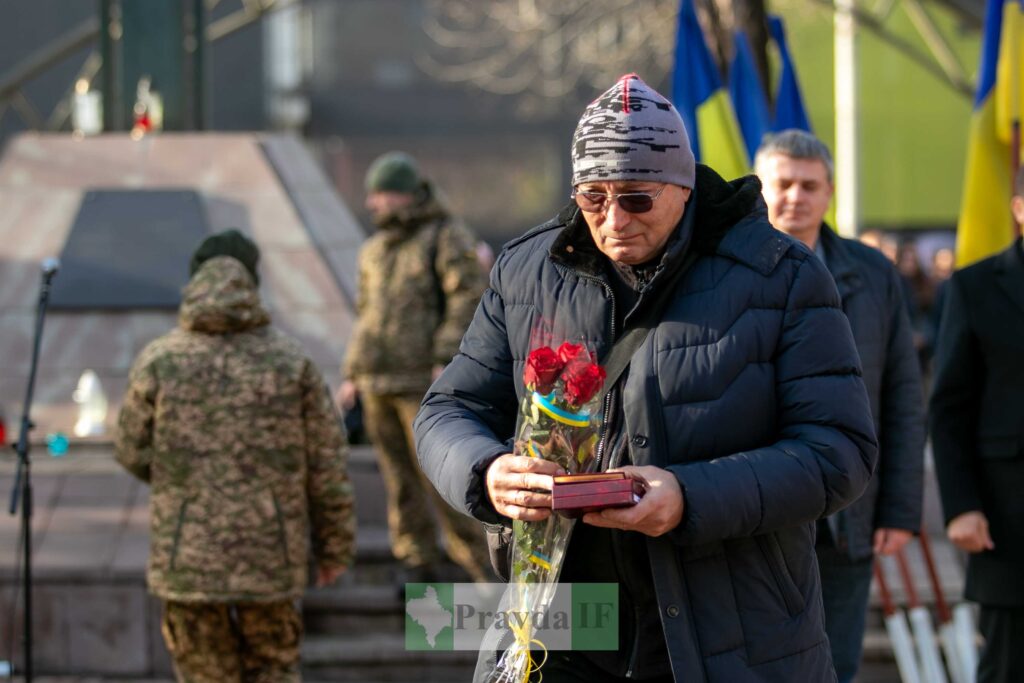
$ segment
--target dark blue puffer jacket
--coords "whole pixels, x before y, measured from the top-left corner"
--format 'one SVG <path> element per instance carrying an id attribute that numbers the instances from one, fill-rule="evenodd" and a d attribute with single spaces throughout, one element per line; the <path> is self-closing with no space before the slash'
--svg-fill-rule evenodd
<path id="1" fill-rule="evenodd" d="M 814 545 L 814 521 L 855 501 L 870 480 L 876 454 L 874 430 L 854 342 L 830 274 L 808 250 L 769 225 L 757 180 L 750 177 L 727 183 L 707 167 L 700 166 L 687 213 L 694 212 L 692 242 L 674 241 L 634 311 L 690 248 L 701 255 L 680 280 L 658 326 L 636 353 L 622 388 L 622 424 L 633 464 L 665 467 L 677 476 L 685 497 L 684 519 L 674 531 L 647 543 L 662 624 L 676 681 L 834 681 L 825 633 Z M 571 209 L 506 246 L 492 272 L 491 281 L 457 355 L 426 396 L 415 426 L 419 456 L 424 472 L 450 504 L 485 522 L 501 521 L 487 499 L 482 476 L 513 434 L 524 363 L 530 349 L 531 330 L 543 319 L 552 327 L 555 340 L 584 338 L 604 355 L 616 337 L 614 297 L 604 277 L 605 265 L 577 211 Z"/>

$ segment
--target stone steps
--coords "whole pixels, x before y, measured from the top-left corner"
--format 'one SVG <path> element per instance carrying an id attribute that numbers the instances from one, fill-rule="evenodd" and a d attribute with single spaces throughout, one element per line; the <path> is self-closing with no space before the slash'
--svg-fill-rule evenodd
<path id="1" fill-rule="evenodd" d="M 365 633 L 324 636 L 312 635 L 306 638 L 303 647 L 303 675 L 311 679 L 351 682 L 372 680 L 376 682 L 421 681 L 428 683 L 470 680 L 478 654 L 464 651 L 443 652 L 406 651 L 404 633 Z"/>

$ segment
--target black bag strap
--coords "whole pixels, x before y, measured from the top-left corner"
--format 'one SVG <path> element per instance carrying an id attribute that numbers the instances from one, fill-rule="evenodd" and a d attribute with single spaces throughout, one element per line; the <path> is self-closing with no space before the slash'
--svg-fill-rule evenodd
<path id="1" fill-rule="evenodd" d="M 655 326 L 660 322 L 664 310 L 669 300 L 675 292 L 675 286 L 699 256 L 691 247 L 679 267 L 668 275 L 666 280 L 654 294 L 647 307 L 631 324 L 621 337 L 615 341 L 602 363 L 606 373 L 605 383 L 599 397 L 599 404 L 603 405 L 604 400 L 629 365 L 634 354 Z"/>

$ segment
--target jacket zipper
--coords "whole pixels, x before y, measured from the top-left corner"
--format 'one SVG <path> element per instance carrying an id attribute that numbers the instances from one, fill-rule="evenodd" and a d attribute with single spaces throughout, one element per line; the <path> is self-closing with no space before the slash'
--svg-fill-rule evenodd
<path id="1" fill-rule="evenodd" d="M 628 667 L 625 676 L 627 679 L 632 678 L 636 665 L 639 648 L 640 632 L 640 618 L 639 609 L 635 602 L 633 611 L 635 629 L 632 650 L 630 654 Z"/>
<path id="2" fill-rule="evenodd" d="M 610 413 L 615 387 L 611 387 L 604 398 L 602 435 L 596 448 L 597 460 L 597 471 L 603 471 L 603 459 L 611 431 L 611 418 Z M 640 617 L 638 607 L 630 595 L 633 606 L 634 636 L 627 667 L 626 678 L 631 678 L 636 665 L 636 661 L 639 649 L 640 627 Z M 616 301 L 613 290 L 610 285 L 598 278 L 577 273 L 583 279 L 594 281 L 605 289 L 611 303 L 610 345 L 615 343 L 617 333 L 616 326 Z M 613 529 L 612 534 L 613 556 L 619 558 L 618 541 Z M 625 572 L 620 562 L 616 559 L 617 570 L 620 576 L 625 578 Z M 625 582 L 620 584 L 625 589 Z"/>
<path id="3" fill-rule="evenodd" d="M 611 388 L 604 398 L 602 434 L 595 450 L 596 454 L 596 471 L 603 471 L 603 459 L 609 430 L 608 428 L 612 389 Z M 608 295 L 611 305 L 611 313 L 609 346 L 613 345 L 617 336 L 616 323 L 616 302 L 613 290 L 609 284 L 599 278 L 574 271 L 578 277 L 595 282 L 603 288 Z"/>
<path id="4" fill-rule="evenodd" d="M 604 452 L 611 428 L 611 418 L 610 413 L 614 388 L 607 393 L 603 408 L 603 414 L 604 418 L 602 428 L 602 435 L 597 445 L 596 450 L 597 465 L 595 471 L 599 472 L 604 471 L 603 464 Z"/>
<path id="5" fill-rule="evenodd" d="M 291 565 L 287 542 L 285 524 L 281 507 L 276 493 L 271 491 L 275 511 L 275 515 L 277 519 L 279 536 L 282 549 L 283 556 L 286 566 Z"/>
<path id="6" fill-rule="evenodd" d="M 181 535 L 187 509 L 192 499 L 186 499 L 181 505 L 173 539 L 169 567 L 172 572 L 175 569 Z"/>
<path id="7" fill-rule="evenodd" d="M 612 556 L 616 571 L 620 579 L 619 585 L 620 591 L 627 596 L 632 607 L 634 631 L 632 643 L 628 658 L 628 664 L 625 678 L 631 678 L 636 666 L 639 648 L 639 642 L 641 631 L 641 619 L 637 602 L 635 596 L 630 592 L 626 581 L 627 573 L 622 560 L 622 553 L 620 547 L 620 540 L 615 530 L 609 530 L 612 547 Z M 620 610 L 622 606 L 620 601 Z"/>

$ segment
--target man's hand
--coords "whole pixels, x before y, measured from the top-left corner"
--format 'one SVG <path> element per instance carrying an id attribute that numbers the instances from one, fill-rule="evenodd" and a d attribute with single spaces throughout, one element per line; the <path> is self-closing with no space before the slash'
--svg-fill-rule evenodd
<path id="1" fill-rule="evenodd" d="M 647 492 L 635 506 L 624 508 L 612 508 L 586 514 L 583 518 L 584 522 L 595 526 L 618 529 L 638 531 L 647 535 L 657 537 L 674 529 L 682 519 L 685 504 L 682 491 L 675 476 L 667 470 L 652 466 L 627 466 L 610 471 L 621 471 L 626 473 L 632 478 L 646 482 Z"/>
<path id="2" fill-rule="evenodd" d="M 346 569 L 345 567 L 325 567 L 318 565 L 317 570 L 316 587 L 325 587 L 332 584 L 343 574 Z"/>
<path id="3" fill-rule="evenodd" d="M 971 511 L 961 514 L 950 521 L 947 527 L 947 536 L 952 543 L 961 549 L 969 553 L 977 553 L 987 550 L 994 550 L 994 544 L 991 538 L 987 519 L 981 511 Z"/>
<path id="4" fill-rule="evenodd" d="M 335 401 L 338 407 L 344 410 L 351 410 L 355 405 L 358 392 L 356 385 L 350 380 L 344 380 L 335 395 Z"/>
<path id="5" fill-rule="evenodd" d="M 874 553 L 882 555 L 893 555 L 903 548 L 912 539 L 913 533 L 905 529 L 891 528 L 880 528 L 875 531 L 873 547 Z"/>
<path id="6" fill-rule="evenodd" d="M 529 521 L 538 521 L 550 517 L 552 476 L 566 473 L 557 464 L 546 460 L 524 456 L 516 456 L 510 453 L 501 455 L 492 462 L 486 473 L 486 484 L 488 496 L 498 513 L 511 518 Z"/>

